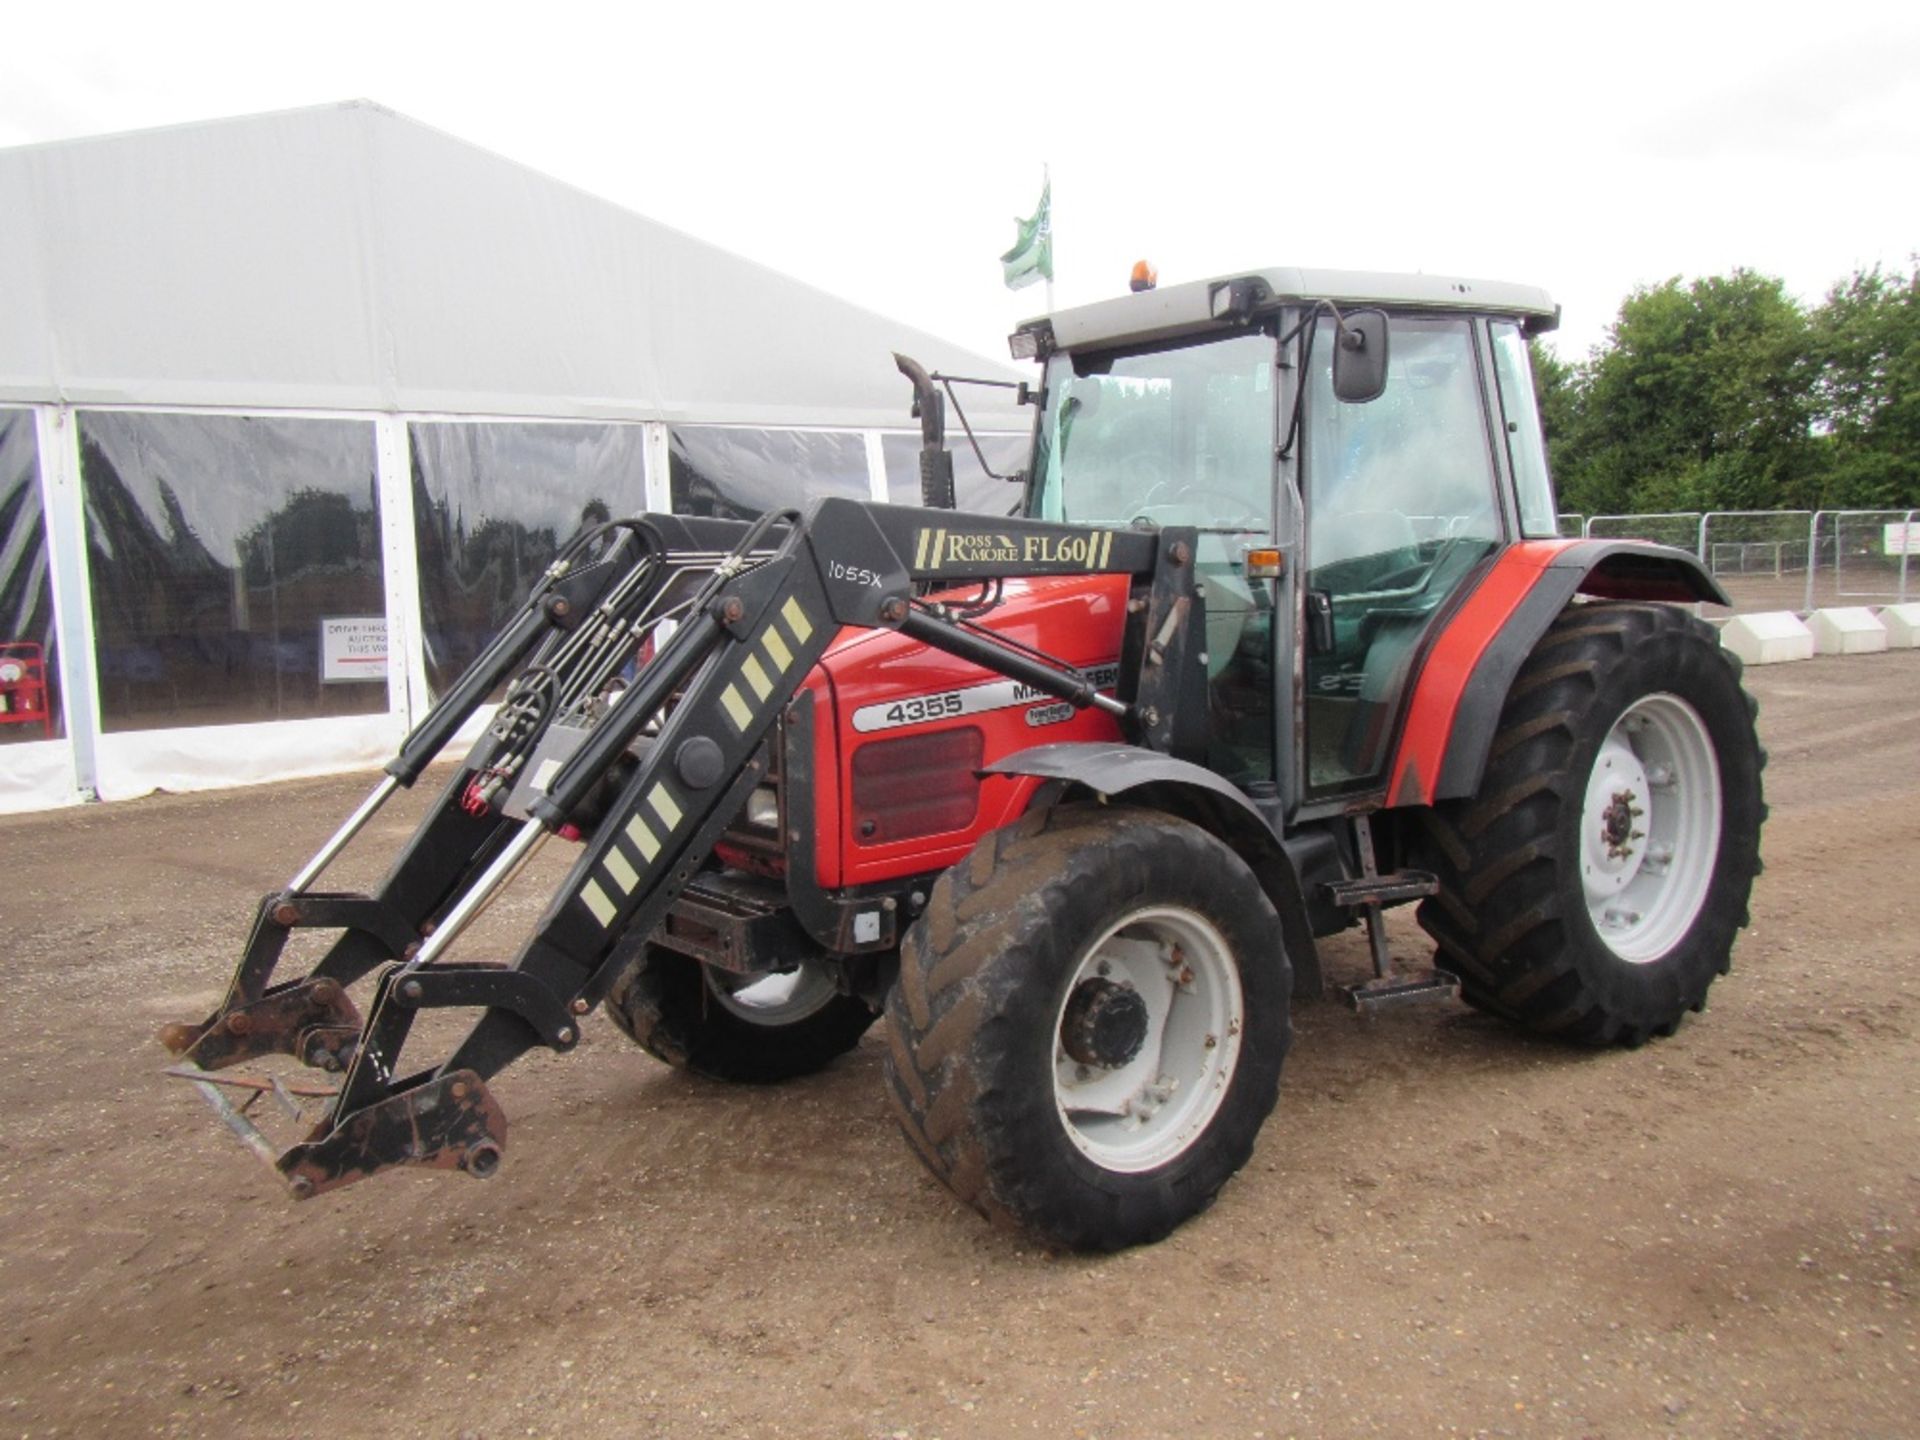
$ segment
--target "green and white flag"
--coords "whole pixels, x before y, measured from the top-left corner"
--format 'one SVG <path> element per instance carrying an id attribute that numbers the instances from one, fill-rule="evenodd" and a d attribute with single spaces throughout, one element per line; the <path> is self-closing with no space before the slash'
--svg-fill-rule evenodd
<path id="1" fill-rule="evenodd" d="M 1020 289 L 1040 279 L 1052 281 L 1053 271 L 1049 180 L 1044 187 L 1038 208 L 1030 219 L 1016 218 L 1018 237 L 1016 244 L 1001 257 L 1004 282 L 1009 289 Z"/>

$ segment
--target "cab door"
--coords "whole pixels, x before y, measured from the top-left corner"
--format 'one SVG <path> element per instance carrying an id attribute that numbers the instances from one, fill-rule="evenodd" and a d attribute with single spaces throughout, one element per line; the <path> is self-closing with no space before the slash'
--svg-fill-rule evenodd
<path id="1" fill-rule="evenodd" d="M 1391 749 L 1414 663 L 1437 620 L 1498 550 L 1506 531 L 1488 422 L 1487 392 L 1476 322 L 1465 317 L 1393 316 L 1390 323 L 1389 370 L 1385 391 L 1369 404 L 1342 404 L 1332 395 L 1330 365 L 1337 331 L 1331 322 L 1318 325 L 1305 378 L 1301 475 L 1305 507 L 1303 768 L 1307 803 L 1376 787 Z"/>
<path id="2" fill-rule="evenodd" d="M 1209 768 L 1244 787 L 1271 786 L 1275 781 L 1276 583 L 1248 575 L 1248 551 L 1274 545 L 1278 335 L 1271 323 L 1249 330 L 1103 352 L 1055 354 L 1044 378 L 1047 404 L 1037 436 L 1026 513 L 1045 520 L 1144 527 L 1192 526 L 1199 530 L 1194 568 L 1205 599 Z"/>

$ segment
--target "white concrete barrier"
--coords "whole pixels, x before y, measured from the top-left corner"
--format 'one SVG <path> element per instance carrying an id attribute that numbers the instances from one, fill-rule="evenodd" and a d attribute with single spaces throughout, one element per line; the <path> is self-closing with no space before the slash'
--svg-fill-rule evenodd
<path id="1" fill-rule="evenodd" d="M 1890 648 L 1920 648 L 1920 603 L 1907 603 L 1883 607 L 1879 617 L 1888 632 L 1888 644 Z"/>
<path id="2" fill-rule="evenodd" d="M 1888 630 L 1869 608 L 1861 607 L 1842 607 L 1816 610 L 1809 618 L 1809 625 L 1814 637 L 1816 654 L 1852 654 L 1885 651 L 1888 646 Z"/>
<path id="3" fill-rule="evenodd" d="M 1759 665 L 1811 658 L 1815 652 L 1815 637 L 1807 625 L 1791 612 L 1764 612 L 1736 615 L 1727 620 L 1721 630 L 1721 644 L 1739 657 L 1746 665 Z"/>

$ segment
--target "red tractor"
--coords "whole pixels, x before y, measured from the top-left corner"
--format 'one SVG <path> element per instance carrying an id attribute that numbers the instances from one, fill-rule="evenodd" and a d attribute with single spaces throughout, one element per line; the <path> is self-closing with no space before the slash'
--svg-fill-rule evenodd
<path id="1" fill-rule="evenodd" d="M 929 1168 L 974 1208 L 1064 1246 L 1103 1250 L 1156 1239 L 1204 1207 L 1247 1158 L 1277 1092 L 1293 997 L 1322 989 L 1315 938 L 1364 924 L 1377 973 L 1346 993 L 1360 1007 L 1449 994 L 1535 1030 L 1586 1044 L 1634 1044 L 1671 1032 L 1725 970 L 1759 862 L 1762 757 L 1737 662 L 1684 606 L 1725 599 L 1691 554 L 1638 542 L 1559 539 L 1526 346 L 1557 314 L 1541 291 L 1478 281 L 1278 269 L 1126 296 L 1022 326 L 1013 350 L 1042 362 L 1031 460 L 1008 518 L 954 513 L 943 420 L 952 382 L 906 362 L 925 436 L 922 510 L 829 499 L 747 525 L 656 515 L 613 521 L 572 541 L 515 619 L 408 740 L 373 794 L 289 885 L 265 897 L 227 997 L 210 1017 L 163 1032 L 186 1074 L 303 1198 L 399 1163 L 494 1173 L 507 1127 L 487 1081 L 532 1046 L 569 1050 L 594 1005 L 665 1063 L 724 1080 L 776 1082 L 824 1067 L 884 1015 L 886 1082 L 908 1140 Z M 506 698 L 374 895 L 317 890 L 323 868 L 503 682 Z M 580 852 L 533 934 L 510 964 L 448 958 L 471 918 L 554 836 Z M 225 1067 L 277 1053 L 337 1075 L 303 1139 L 278 1151 L 226 1095 L 296 1091 Z M 454 1055 L 416 1072 L 398 1062 L 415 1013 L 444 1005 L 483 1012 Z M 1412 900 L 1437 949 L 1434 968 L 1407 972 L 1389 962 L 1381 912 Z M 309 975 L 273 983 L 281 947 L 302 926 L 340 932 Z M 371 975 L 364 1017 L 348 990 Z"/>

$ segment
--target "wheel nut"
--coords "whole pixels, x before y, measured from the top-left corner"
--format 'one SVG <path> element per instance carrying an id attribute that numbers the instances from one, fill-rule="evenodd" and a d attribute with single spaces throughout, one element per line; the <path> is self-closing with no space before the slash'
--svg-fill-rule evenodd
<path id="1" fill-rule="evenodd" d="M 243 1036 L 249 1033 L 252 1027 L 250 1016 L 243 1012 L 237 1012 L 228 1015 L 225 1024 L 229 1033 L 238 1036 Z"/>

